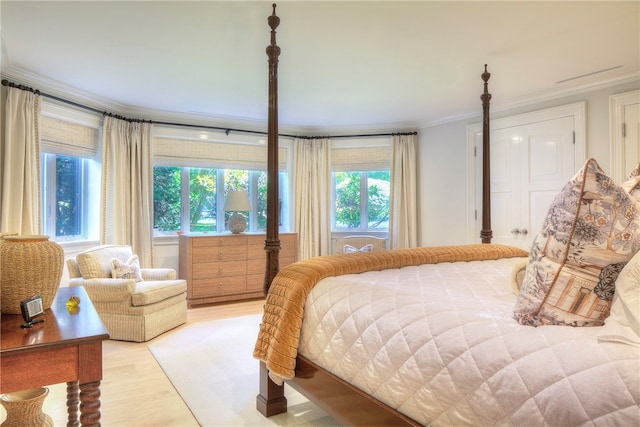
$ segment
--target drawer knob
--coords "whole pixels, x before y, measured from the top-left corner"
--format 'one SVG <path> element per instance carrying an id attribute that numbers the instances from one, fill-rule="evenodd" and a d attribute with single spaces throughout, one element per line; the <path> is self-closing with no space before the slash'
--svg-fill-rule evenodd
<path id="1" fill-rule="evenodd" d="M 223 272 L 223 268 L 224 267 L 220 266 L 218 268 L 219 273 L 222 273 Z"/>
<path id="2" fill-rule="evenodd" d="M 223 258 L 224 254 L 223 251 L 219 251 L 219 258 Z"/>
<path id="3" fill-rule="evenodd" d="M 218 287 L 220 289 L 224 287 L 222 286 L 224 286 L 222 282 L 219 282 Z"/>

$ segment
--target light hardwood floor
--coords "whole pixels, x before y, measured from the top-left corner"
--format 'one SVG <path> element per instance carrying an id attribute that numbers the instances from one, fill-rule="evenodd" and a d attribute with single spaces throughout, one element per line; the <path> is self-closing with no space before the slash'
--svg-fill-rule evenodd
<path id="1" fill-rule="evenodd" d="M 187 427 L 199 425 L 146 346 L 155 340 L 171 333 L 170 331 L 146 343 L 135 343 L 109 340 L 103 343 L 103 380 L 101 384 L 101 422 L 103 426 L 125 427 L 162 426 Z M 187 315 L 187 324 L 175 329 L 183 328 L 189 324 L 205 321 L 261 313 L 263 308 L 264 300 L 254 300 L 243 302 L 239 302 L 189 309 Z M 50 392 L 43 406 L 44 412 L 51 416 L 55 426 L 65 426 L 67 421 L 66 402 L 66 384 L 48 385 Z M 0 406 L 0 421 L 6 419 L 6 412 Z"/>

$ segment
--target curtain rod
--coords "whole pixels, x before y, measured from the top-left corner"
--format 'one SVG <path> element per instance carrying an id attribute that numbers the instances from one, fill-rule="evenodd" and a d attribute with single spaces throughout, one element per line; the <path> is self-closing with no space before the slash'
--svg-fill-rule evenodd
<path id="1" fill-rule="evenodd" d="M 4 78 L 1 83 L 3 86 L 7 86 L 31 92 L 35 94 L 90 111 L 106 116 L 113 117 L 130 122 L 145 122 L 162 125 L 208 129 L 224 131 L 228 135 L 233 132 L 262 135 L 267 135 L 267 132 L 261 131 L 204 125 L 189 124 L 128 118 L 112 113 L 81 104 L 49 94 L 40 91 L 24 85 L 11 82 Z M 382 133 L 370 134 L 344 135 L 310 136 L 306 136 L 278 133 L 279 136 L 297 139 L 319 139 L 326 138 L 330 139 L 345 138 L 380 137 L 385 136 L 408 135 L 418 135 L 416 130 L 411 132 Z"/>

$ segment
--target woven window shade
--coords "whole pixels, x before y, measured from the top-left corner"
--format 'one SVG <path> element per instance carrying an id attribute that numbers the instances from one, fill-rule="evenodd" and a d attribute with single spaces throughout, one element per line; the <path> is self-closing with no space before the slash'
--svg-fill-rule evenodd
<path id="1" fill-rule="evenodd" d="M 389 170 L 391 165 L 392 150 L 390 145 L 384 146 L 358 147 L 332 148 L 331 155 L 332 170 L 337 172 L 354 171 Z"/>
<path id="2" fill-rule="evenodd" d="M 98 129 L 96 128 L 46 116 L 40 116 L 41 145 L 41 151 L 49 153 L 88 158 L 95 158 L 98 147 Z"/>
<path id="3" fill-rule="evenodd" d="M 158 138 L 154 138 L 154 164 L 161 166 L 204 167 L 226 169 L 266 170 L 267 164 L 267 147 L 262 145 L 236 144 L 207 141 L 200 141 L 172 138 Z M 281 147 L 278 154 L 279 168 L 282 171 L 286 170 L 286 148 Z"/>

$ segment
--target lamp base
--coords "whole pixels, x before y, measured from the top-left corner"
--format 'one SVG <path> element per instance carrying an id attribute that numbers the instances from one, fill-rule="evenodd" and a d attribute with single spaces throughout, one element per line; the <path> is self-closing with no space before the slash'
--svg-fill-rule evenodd
<path id="1" fill-rule="evenodd" d="M 236 212 L 231 215 L 227 222 L 227 226 L 230 231 L 234 234 L 239 234 L 244 232 L 246 228 L 246 220 L 244 216 Z"/>

